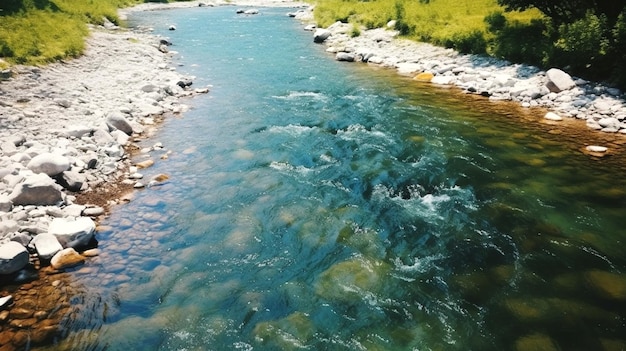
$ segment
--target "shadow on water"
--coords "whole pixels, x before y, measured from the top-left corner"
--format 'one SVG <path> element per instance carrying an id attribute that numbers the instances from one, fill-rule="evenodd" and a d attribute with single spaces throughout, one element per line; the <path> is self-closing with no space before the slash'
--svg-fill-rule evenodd
<path id="1" fill-rule="evenodd" d="M 66 339 L 52 346 L 56 349 L 113 350 L 131 349 L 192 350 L 216 349 L 295 350 L 617 350 L 625 347 L 626 283 L 622 223 L 625 199 L 623 137 L 590 132 L 579 121 L 543 122 L 541 112 L 415 82 L 392 71 L 334 62 L 320 48 L 302 44 L 298 25 L 278 14 L 236 19 L 223 8 L 202 12 L 168 11 L 143 18 L 144 22 L 178 23 L 178 32 L 191 34 L 177 38 L 186 61 L 212 64 L 186 67 L 194 74 L 215 84 L 209 96 L 188 102 L 194 107 L 182 119 L 169 119 L 155 138 L 173 151 L 144 175 L 167 173 L 171 180 L 136 193 L 135 199 L 112 213 L 99 232 L 101 254 L 76 273 L 76 283 L 86 289 L 73 300 L 78 310 L 66 324 Z M 582 152 L 586 144 L 609 145 L 609 155 L 598 159 Z M 216 47 L 224 37 L 233 38 L 232 46 L 207 51 L 199 37 Z M 273 46 L 249 33 L 265 38 L 272 34 Z M 271 54 L 277 45 L 290 54 Z M 151 157 L 158 160 L 167 150 L 152 153 Z"/>

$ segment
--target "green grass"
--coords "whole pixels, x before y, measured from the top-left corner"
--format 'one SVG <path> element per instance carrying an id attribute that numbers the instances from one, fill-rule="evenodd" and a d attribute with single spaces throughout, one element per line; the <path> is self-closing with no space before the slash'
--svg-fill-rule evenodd
<path id="1" fill-rule="evenodd" d="M 465 38 L 470 38 L 477 33 L 482 33 L 484 39 L 488 41 L 494 37 L 486 29 L 485 17 L 491 13 L 504 11 L 495 0 L 432 0 L 428 1 L 410 0 L 372 0 L 368 1 L 350 0 L 317 0 L 315 10 L 315 20 L 322 27 L 326 27 L 337 21 L 359 23 L 367 28 L 374 28 L 383 27 L 391 20 L 397 20 L 400 24 L 400 31 L 408 38 L 444 46 L 453 46 L 454 42 Z M 542 15 L 538 10 L 530 11 L 505 13 L 508 23 L 528 24 L 532 19 L 541 19 Z"/>
<path id="2" fill-rule="evenodd" d="M 0 58 L 10 64 L 20 64 L 39 65 L 70 57 L 80 56 L 85 50 L 85 40 L 89 33 L 87 24 L 103 24 L 105 18 L 119 25 L 119 19 L 117 13 L 118 8 L 145 2 L 140 0 L 0 0 Z"/>

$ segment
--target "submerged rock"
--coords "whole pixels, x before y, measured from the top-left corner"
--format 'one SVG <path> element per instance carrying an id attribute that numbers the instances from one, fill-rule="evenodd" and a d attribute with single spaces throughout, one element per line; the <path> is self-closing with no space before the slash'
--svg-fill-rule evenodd
<path id="1" fill-rule="evenodd" d="M 515 351 L 558 351 L 559 349 L 554 342 L 552 338 L 547 335 L 539 333 L 529 335 L 519 338 L 515 343 Z"/>
<path id="2" fill-rule="evenodd" d="M 619 301 L 626 301 L 626 275 L 597 270 L 593 270 L 585 273 L 585 278 L 591 289 L 602 298 Z"/>
<path id="3" fill-rule="evenodd" d="M 72 248 L 66 248 L 53 256 L 51 260 L 51 266 L 56 269 L 60 270 L 73 267 L 84 263 L 86 259 L 75 250 Z"/>
<path id="4" fill-rule="evenodd" d="M 388 265 L 382 262 L 370 260 L 362 258 L 353 258 L 353 259 L 335 264 L 322 273 L 319 278 L 316 285 L 316 293 L 326 299 L 342 301 L 359 301 L 363 299 L 364 295 L 380 290 L 383 286 L 385 277 L 391 268 Z"/>

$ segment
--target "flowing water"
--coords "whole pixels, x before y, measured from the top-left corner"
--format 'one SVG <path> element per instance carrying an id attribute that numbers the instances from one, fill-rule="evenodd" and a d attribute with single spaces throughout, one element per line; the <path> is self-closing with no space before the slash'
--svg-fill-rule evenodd
<path id="1" fill-rule="evenodd" d="M 539 121 L 540 111 L 522 110 L 510 104 L 495 104 L 450 90 L 421 85 L 392 71 L 334 61 L 284 9 L 264 9 L 256 16 L 236 15 L 233 6 L 138 13 L 131 20 L 132 25 L 155 25 L 158 33 L 169 35 L 180 55 L 181 71 L 197 76 L 193 86 L 212 85 L 211 93 L 186 101 L 193 108 L 181 117 L 170 117 L 146 146 L 161 141 L 172 153 L 167 160 L 158 160 L 165 150 L 150 154 L 158 162 L 144 175 L 169 174 L 168 182 L 139 191 L 131 203 L 116 208 L 98 235 L 101 254 L 75 273 L 76 285 L 83 288 L 72 301 L 76 309 L 64 324 L 66 338 L 53 347 L 79 350 L 618 350 L 626 348 L 626 233 L 623 229 L 626 200 L 625 164 L 619 140 L 610 145 L 614 155 L 599 159 L 583 154 L 580 147 L 601 137 L 564 124 L 548 125 Z M 166 32 L 170 23 L 178 26 L 176 32 Z"/>

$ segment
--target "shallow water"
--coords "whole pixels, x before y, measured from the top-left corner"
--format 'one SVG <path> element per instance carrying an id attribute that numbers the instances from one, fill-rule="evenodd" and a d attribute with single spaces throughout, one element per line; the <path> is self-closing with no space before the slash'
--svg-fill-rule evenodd
<path id="1" fill-rule="evenodd" d="M 132 202 L 116 209 L 98 234 L 102 253 L 75 272 L 76 285 L 83 289 L 73 300 L 75 311 L 64 324 L 66 338 L 52 346 L 56 349 L 91 350 L 550 350 L 618 350 L 626 347 L 626 252 L 623 222 L 626 188 L 620 138 L 610 145 L 615 155 L 597 160 L 580 152 L 585 142 L 605 142 L 602 137 L 567 125 L 539 122 L 540 111 L 522 110 L 510 104 L 494 104 L 449 90 L 419 84 L 390 70 L 336 62 L 282 9 L 264 9 L 256 16 L 236 15 L 234 6 L 138 13 L 130 24 L 154 25 L 159 33 L 170 36 L 181 56 L 181 70 L 196 76 L 194 86 L 212 85 L 210 94 L 186 101 L 194 108 L 183 116 L 170 118 L 146 145 L 161 141 L 172 154 L 144 172 L 146 177 L 166 172 L 171 180 L 138 192 Z M 156 161 L 165 151 L 151 153 Z M 171 24 L 178 26 L 175 32 L 165 30 Z"/>

